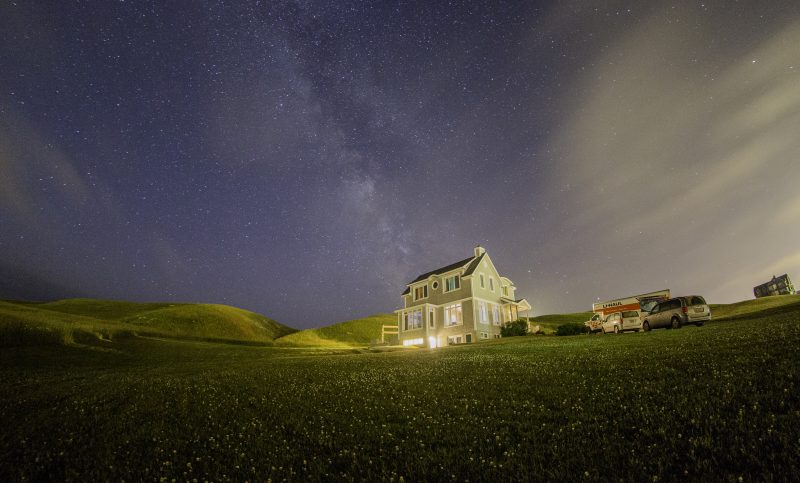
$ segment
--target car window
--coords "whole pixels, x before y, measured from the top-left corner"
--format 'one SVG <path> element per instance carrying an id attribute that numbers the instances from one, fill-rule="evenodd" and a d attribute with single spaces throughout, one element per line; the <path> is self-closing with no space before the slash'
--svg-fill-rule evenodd
<path id="1" fill-rule="evenodd" d="M 680 299 L 675 299 L 670 302 L 670 309 L 676 309 L 681 307 L 681 303 Z"/>
<path id="2" fill-rule="evenodd" d="M 653 313 L 657 313 L 658 312 L 660 308 L 660 304 L 656 303 L 658 304 L 653 305 L 649 312 Z"/>
<path id="3" fill-rule="evenodd" d="M 632 317 L 636 317 L 638 316 L 638 312 L 634 311 L 624 311 L 626 312 L 622 312 L 622 317 L 627 318 Z"/>
<path id="4" fill-rule="evenodd" d="M 648 301 L 640 303 L 640 307 L 644 310 L 649 312 L 654 310 L 655 306 L 658 305 L 659 301 L 657 300 L 648 300 Z"/>
<path id="5" fill-rule="evenodd" d="M 703 297 L 699 296 L 692 296 L 690 300 L 690 305 L 704 305 L 707 303 L 706 302 Z"/>

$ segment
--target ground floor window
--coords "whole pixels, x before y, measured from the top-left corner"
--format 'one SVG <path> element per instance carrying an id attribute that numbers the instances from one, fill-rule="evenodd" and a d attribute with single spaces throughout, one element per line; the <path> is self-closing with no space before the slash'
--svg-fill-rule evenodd
<path id="1" fill-rule="evenodd" d="M 479 319 L 480 323 L 487 324 L 488 322 L 488 313 L 487 306 L 486 302 L 482 301 L 479 301 L 478 305 L 479 309 Z"/>
<path id="2" fill-rule="evenodd" d="M 472 343 L 472 334 L 466 334 L 465 339 L 466 343 Z"/>
<path id="3" fill-rule="evenodd" d="M 445 326 L 453 326 L 462 324 L 463 322 L 462 305 L 459 303 L 451 305 L 445 307 Z"/>
<path id="4" fill-rule="evenodd" d="M 430 310 L 432 311 L 429 311 L 429 324 L 430 328 L 435 328 L 435 324 L 434 311 Z"/>
<path id="5" fill-rule="evenodd" d="M 422 328 L 422 310 L 417 310 L 406 313 L 405 318 L 405 325 L 404 330 L 409 330 L 418 329 Z"/>
<path id="6" fill-rule="evenodd" d="M 447 341 L 448 339 L 448 344 L 459 344 L 463 343 L 463 340 L 462 335 L 455 335 L 453 336 L 448 336 Z"/>
<path id="7" fill-rule="evenodd" d="M 405 346 L 418 345 L 422 345 L 423 343 L 423 339 L 421 338 L 418 338 L 414 339 L 410 339 L 403 341 L 403 345 Z"/>
<path id="8" fill-rule="evenodd" d="M 486 332 L 480 332 L 480 339 L 488 339 L 488 333 Z"/>
<path id="9" fill-rule="evenodd" d="M 496 339 L 500 339 L 501 337 L 501 335 L 499 334 L 494 334 L 494 338 Z"/>
<path id="10" fill-rule="evenodd" d="M 501 325 L 500 310 L 500 309 L 498 305 L 493 305 L 492 316 L 492 320 L 493 324 L 497 326 Z"/>

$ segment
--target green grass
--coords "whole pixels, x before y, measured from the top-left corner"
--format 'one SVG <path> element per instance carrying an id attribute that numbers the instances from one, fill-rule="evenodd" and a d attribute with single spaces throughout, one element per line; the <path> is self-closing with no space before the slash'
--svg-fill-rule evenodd
<path id="1" fill-rule="evenodd" d="M 757 299 L 747 300 L 731 304 L 711 304 L 712 318 L 718 320 L 731 318 L 754 314 L 759 312 L 770 311 L 796 310 L 800 303 L 800 295 L 781 295 L 779 296 L 770 296 Z"/>
<path id="2" fill-rule="evenodd" d="M 276 344 L 283 346 L 305 346 L 335 348 L 358 347 L 367 346 L 373 342 L 380 339 L 382 325 L 388 325 L 397 326 L 397 316 L 390 314 L 378 314 L 368 317 L 344 322 L 321 328 L 304 330 L 287 335 L 277 340 Z"/>
<path id="3" fill-rule="evenodd" d="M 539 325 L 544 334 L 551 335 L 555 333 L 558 326 L 569 323 L 578 323 L 582 324 L 592 316 L 592 312 L 581 312 L 577 313 L 541 315 L 543 316 L 532 317 L 528 319 L 532 325 Z"/>
<path id="4" fill-rule="evenodd" d="M 693 327 L 601 337 L 522 337 L 440 349 L 375 354 L 350 350 L 250 346 L 127 337 L 107 344 L 4 348 L 0 355 L 0 481 L 37 480 L 269 480 L 466 480 L 498 481 L 517 480 L 682 480 L 707 481 L 790 480 L 800 473 L 800 308 L 790 304 Z"/>
<path id="5" fill-rule="evenodd" d="M 295 331 L 262 315 L 229 306 L 209 304 L 191 304 L 137 303 L 83 299 L 69 299 L 47 303 L 15 302 L 0 302 L 0 346 L 51 344 L 66 344 L 96 340 L 107 341 L 136 334 L 187 339 L 236 341 L 250 343 L 271 343 L 275 339 Z"/>

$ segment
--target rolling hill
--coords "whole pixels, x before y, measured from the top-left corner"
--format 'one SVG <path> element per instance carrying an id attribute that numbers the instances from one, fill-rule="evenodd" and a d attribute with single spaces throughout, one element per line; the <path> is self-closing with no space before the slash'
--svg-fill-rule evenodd
<path id="1" fill-rule="evenodd" d="M 532 325 L 539 325 L 543 334 L 554 334 L 558 326 L 569 323 L 582 323 L 586 321 L 592 316 L 592 312 L 580 312 L 576 313 L 543 315 L 529 318 L 528 319 Z"/>
<path id="2" fill-rule="evenodd" d="M 85 299 L 69 299 L 46 303 L 22 302 L 0 302 L 0 345 L 24 345 L 42 343 L 69 343 L 79 340 L 107 340 L 131 334 L 164 337 L 254 343 L 272 343 L 275 339 L 296 331 L 265 316 L 233 307 L 215 304 L 139 303 Z"/>
<path id="3" fill-rule="evenodd" d="M 365 318 L 348 321 L 320 328 L 304 330 L 287 335 L 275 341 L 276 345 L 283 346 L 311 346 L 333 348 L 343 348 L 357 346 L 367 346 L 373 341 L 380 338 L 382 325 L 396 325 L 397 319 L 393 314 L 377 314 Z"/>
<path id="4" fill-rule="evenodd" d="M 396 325 L 396 317 L 391 314 L 379 314 L 319 328 L 297 331 L 262 315 L 226 305 L 171 303 L 141 303 L 85 299 L 66 299 L 48 303 L 9 301 L 0 301 L 0 346 L 85 343 L 106 342 L 131 335 L 240 343 L 272 344 L 282 347 L 350 348 L 367 346 L 380 337 L 382 325 Z M 725 321 L 760 313 L 777 313 L 795 309 L 800 306 L 800 295 L 768 297 L 729 304 L 712 304 L 712 321 Z M 541 315 L 530 319 L 533 324 L 540 326 L 544 334 L 553 334 L 559 325 L 572 322 L 582 323 L 591 316 L 591 311 L 578 313 Z"/>
<path id="5" fill-rule="evenodd" d="M 794 305 L 800 305 L 800 294 L 796 295 L 786 295 L 772 296 L 738 302 L 730 304 L 710 304 L 712 315 L 712 320 L 724 320 L 754 314 L 758 312 L 781 312 L 795 309 Z"/>

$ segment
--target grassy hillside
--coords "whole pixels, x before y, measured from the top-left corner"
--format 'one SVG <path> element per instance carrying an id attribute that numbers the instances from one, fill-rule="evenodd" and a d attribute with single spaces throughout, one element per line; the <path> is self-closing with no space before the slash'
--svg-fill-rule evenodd
<path id="1" fill-rule="evenodd" d="M 582 323 L 588 320 L 592 316 L 592 312 L 580 312 L 578 313 L 541 315 L 536 317 L 528 318 L 531 324 L 540 326 L 544 334 L 554 334 L 558 326 L 569 323 Z"/>
<path id="2" fill-rule="evenodd" d="M 256 343 L 270 343 L 277 338 L 295 331 L 262 315 L 225 305 L 197 304 L 138 303 L 84 299 L 69 299 L 47 303 L 13 302 L 0 302 L 0 345 L 5 346 L 37 344 L 68 344 L 76 341 L 109 340 L 133 334 L 167 337 L 209 340 L 223 340 Z"/>
<path id="3" fill-rule="evenodd" d="M 774 296 L 748 300 L 730 304 L 710 304 L 713 320 L 720 321 L 738 317 L 746 316 L 767 311 L 774 313 L 800 308 L 800 295 L 785 295 L 783 296 Z M 544 315 L 530 318 L 531 324 L 540 325 L 545 334 L 553 334 L 559 325 L 570 323 L 582 323 L 586 321 L 592 316 L 592 312 L 580 312 L 578 313 Z"/>
<path id="4" fill-rule="evenodd" d="M 747 300 L 731 304 L 711 304 L 710 307 L 712 311 L 712 319 L 717 320 L 721 320 L 754 314 L 759 312 L 772 311 L 794 310 L 796 305 L 800 306 L 800 295 L 782 295 L 778 296 L 772 296 L 755 299 Z"/>
<path id="5" fill-rule="evenodd" d="M 365 346 L 380 338 L 382 325 L 397 325 L 396 315 L 388 314 L 379 314 L 368 317 L 344 322 L 321 328 L 305 330 L 293 333 L 276 340 L 276 345 L 287 346 L 294 346 L 340 348 L 359 346 Z"/>
<path id="6" fill-rule="evenodd" d="M 697 327 L 627 334 L 617 337 L 520 337 L 440 349 L 376 354 L 347 351 L 251 346 L 146 338 L 118 339 L 114 351 L 89 350 L 73 345 L 3 348 L 0 355 L 0 481 L 77 481 L 149 479 L 263 481 L 267 480 L 544 481 L 785 481 L 800 473 L 800 372 L 800 306 L 784 305 L 782 312 L 760 312 Z M 53 318 L 69 316 L 52 310 Z"/>

